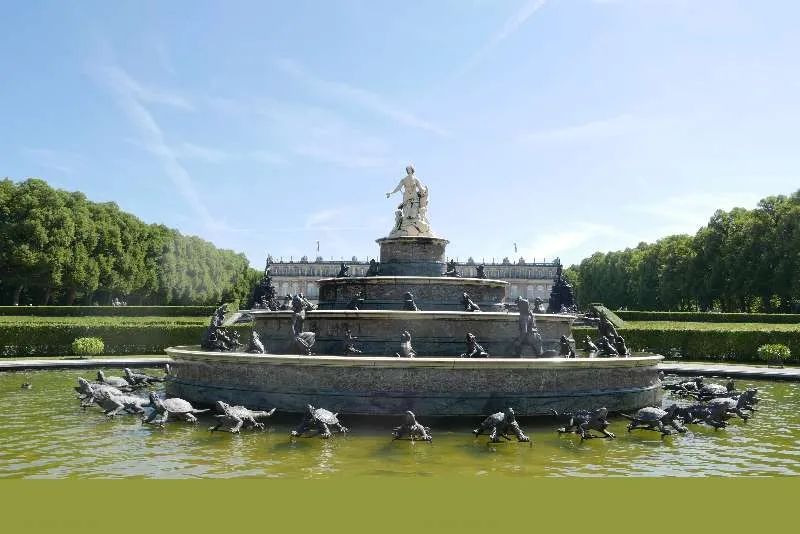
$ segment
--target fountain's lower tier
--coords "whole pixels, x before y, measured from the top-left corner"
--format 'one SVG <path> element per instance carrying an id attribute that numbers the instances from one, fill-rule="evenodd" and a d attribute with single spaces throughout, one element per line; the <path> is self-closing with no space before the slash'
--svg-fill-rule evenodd
<path id="1" fill-rule="evenodd" d="M 626 358 L 461 359 L 457 358 L 418 358 L 264 355 L 206 352 L 194 347 L 175 347 L 166 350 L 174 361 L 171 365 L 171 379 L 166 385 L 168 395 L 185 398 L 195 403 L 208 405 L 220 400 L 257 409 L 276 409 L 286 412 L 304 412 L 307 404 L 324 407 L 343 414 L 392 415 L 411 410 L 420 416 L 481 416 L 511 406 L 521 416 L 543 414 L 553 409 L 560 412 L 604 406 L 613 412 L 636 410 L 641 407 L 660 403 L 661 387 L 657 366 L 662 357 L 655 355 L 637 355 Z"/>
<path id="2" fill-rule="evenodd" d="M 466 351 L 465 336 L 471 332 L 488 353 L 496 357 L 514 357 L 519 355 L 519 315 L 503 312 L 406 311 L 388 310 L 316 310 L 306 312 L 303 330 L 316 332 L 316 342 L 312 350 L 317 354 L 345 355 L 344 344 L 347 329 L 358 339 L 355 344 L 365 354 L 380 356 L 392 356 L 400 349 L 400 335 L 404 330 L 411 333 L 413 347 L 419 357 L 439 356 L 458 356 Z M 296 350 L 292 328 L 292 313 L 253 309 L 254 326 L 269 353 L 292 353 Z M 536 314 L 537 326 L 545 350 L 557 350 L 561 335 L 571 339 L 571 325 L 576 316 L 556 314 Z M 532 347 L 527 344 L 521 348 L 525 356 L 533 356 Z"/>

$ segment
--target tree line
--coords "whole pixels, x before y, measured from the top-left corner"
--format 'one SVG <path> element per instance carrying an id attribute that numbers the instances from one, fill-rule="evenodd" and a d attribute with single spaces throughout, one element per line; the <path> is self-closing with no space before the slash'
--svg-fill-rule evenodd
<path id="1" fill-rule="evenodd" d="M 729 211 L 718 210 L 695 235 L 672 235 L 651 243 L 640 243 L 636 248 L 604 253 L 598 252 L 567 270 L 566 274 L 576 287 L 580 303 L 601 302 L 612 309 L 623 308 L 641 310 L 751 312 L 800 312 L 800 190 L 789 196 L 772 196 L 762 199 L 754 210 L 735 208 Z"/>
<path id="2" fill-rule="evenodd" d="M 0 182 L 0 305 L 33 304 L 108 305 L 117 297 L 132 305 L 212 305 L 220 302 L 247 298 L 260 273 L 251 268 L 245 255 L 221 249 L 206 241 L 157 224 L 146 224 L 131 214 L 121 211 L 115 203 L 90 202 L 81 192 L 69 192 L 53 188 L 41 179 L 30 179 L 20 182 L 5 179 Z"/>

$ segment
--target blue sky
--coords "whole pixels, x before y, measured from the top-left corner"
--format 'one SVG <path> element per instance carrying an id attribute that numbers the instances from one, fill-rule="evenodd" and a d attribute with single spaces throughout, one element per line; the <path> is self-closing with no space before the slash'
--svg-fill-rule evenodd
<path id="1" fill-rule="evenodd" d="M 717 208 L 752 207 L 765 195 L 790 193 L 800 187 L 800 70 L 798 66 L 800 2 L 611 0 L 455 1 L 427 2 L 176 2 L 4 2 L 0 19 L 0 174 L 19 180 L 36 175 L 63 189 L 83 191 L 95 201 L 113 201 L 148 222 L 159 222 L 248 255 L 260 267 L 267 252 L 284 258 L 316 255 L 316 241 L 324 258 L 376 255 L 376 239 L 389 232 L 397 199 L 385 199 L 411 161 L 431 191 L 429 214 L 434 231 L 450 240 L 449 253 L 460 258 L 560 258 L 571 264 L 598 250 L 614 250 L 674 233 L 696 231 Z"/>

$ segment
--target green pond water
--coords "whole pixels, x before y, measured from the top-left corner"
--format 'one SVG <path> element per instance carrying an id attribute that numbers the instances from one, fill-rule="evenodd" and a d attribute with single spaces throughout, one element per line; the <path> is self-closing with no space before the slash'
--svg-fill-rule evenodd
<path id="1" fill-rule="evenodd" d="M 141 425 L 137 416 L 122 415 L 110 421 L 96 406 L 82 412 L 73 389 L 77 376 L 94 377 L 94 370 L 0 373 L 0 478 L 192 478 L 269 477 L 288 478 L 395 477 L 457 475 L 470 477 L 579 476 L 800 475 L 800 383 L 739 381 L 737 387 L 758 386 L 762 400 L 751 421 L 734 420 L 726 429 L 717 431 L 701 425 L 691 426 L 688 434 L 662 437 L 651 431 L 626 432 L 627 420 L 615 417 L 610 430 L 618 435 L 616 440 L 596 439 L 582 442 L 575 434 L 558 435 L 555 430 L 563 422 L 550 418 L 520 421 L 532 440 L 532 445 L 514 441 L 489 446 L 485 435 L 475 440 L 470 432 L 481 420 L 428 421 L 419 413 L 421 422 L 433 426 L 434 443 L 391 441 L 392 419 L 341 418 L 353 432 L 326 440 L 314 438 L 289 439 L 288 433 L 300 417 L 288 415 L 270 420 L 266 431 L 243 431 L 241 435 L 207 431 L 214 418 L 201 416 L 199 425 L 171 421 L 164 429 Z M 32 382 L 31 390 L 20 390 L 21 382 Z M 107 370 L 106 374 L 119 375 L 119 371 Z M 681 400 L 665 396 L 665 402 Z"/>

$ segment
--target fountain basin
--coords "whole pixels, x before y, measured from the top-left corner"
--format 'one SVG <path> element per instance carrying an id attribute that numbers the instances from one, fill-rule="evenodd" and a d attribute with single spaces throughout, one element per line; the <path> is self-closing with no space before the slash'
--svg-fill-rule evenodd
<path id="1" fill-rule="evenodd" d="M 656 355 L 637 355 L 626 358 L 548 358 L 534 359 L 506 358 L 476 359 L 446 358 L 423 358 L 262 355 L 202 351 L 198 348 L 184 346 L 166 349 L 171 359 L 172 378 L 167 384 L 167 395 L 185 398 L 199 404 L 211 404 L 218 400 L 260 409 L 276 408 L 285 412 L 304 412 L 308 403 L 345 414 L 390 415 L 410 410 L 421 416 L 481 416 L 512 406 L 521 416 L 543 414 L 553 409 L 560 412 L 605 406 L 612 412 L 631 410 L 660 402 L 662 394 L 657 365 L 663 357 Z"/>
<path id="2" fill-rule="evenodd" d="M 352 335 L 359 338 L 356 344 L 365 354 L 392 356 L 399 350 L 401 331 L 408 330 L 412 336 L 412 344 L 419 357 L 437 356 L 456 357 L 466 351 L 465 337 L 468 332 L 475 334 L 480 344 L 493 356 L 515 357 L 518 353 L 516 342 L 519 336 L 519 315 L 504 312 L 424 311 L 376 310 L 314 310 L 306 312 L 304 330 L 316 332 L 315 353 L 335 355 L 344 354 L 345 331 L 350 328 Z M 251 310 L 255 327 L 269 352 L 278 353 L 294 353 L 291 311 Z M 561 335 L 571 338 L 571 325 L 576 316 L 561 314 L 536 314 L 536 318 L 544 349 L 556 350 Z M 531 349 L 526 346 L 526 355 Z"/>

